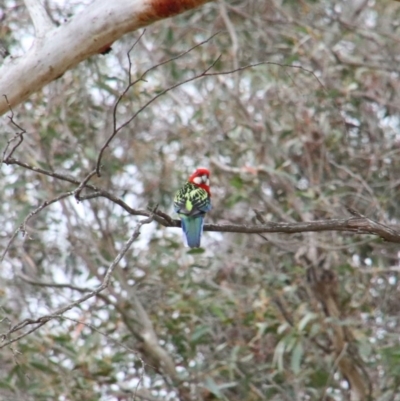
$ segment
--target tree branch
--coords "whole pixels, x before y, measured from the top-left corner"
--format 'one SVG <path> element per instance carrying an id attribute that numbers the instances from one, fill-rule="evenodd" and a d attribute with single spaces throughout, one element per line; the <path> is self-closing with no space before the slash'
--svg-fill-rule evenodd
<path id="1" fill-rule="evenodd" d="M 44 29 L 39 28 L 38 34 L 44 35 L 41 39 L 40 46 L 33 46 L 23 57 L 16 59 L 9 58 L 0 69 L 0 95 L 7 95 L 11 106 L 15 106 L 46 85 L 61 76 L 68 70 L 73 68 L 82 61 L 99 52 L 127 33 L 148 25 L 158 20 L 170 17 L 199 6 L 210 0 L 115 0 L 96 0 L 62 26 L 53 28 L 44 34 Z M 0 98 L 0 116 L 9 109 L 8 105 L 4 98 Z M 36 28 L 40 17 L 33 16 L 30 12 Z M 37 2 L 31 1 L 32 5 Z"/>
<path id="2" fill-rule="evenodd" d="M 8 345 L 17 341 L 38 329 L 49 321 L 59 317 L 61 315 L 79 305 L 89 299 L 97 295 L 109 286 L 112 274 L 115 268 L 124 256 L 132 244 L 138 237 L 140 234 L 140 229 L 144 224 L 148 224 L 153 221 L 154 216 L 152 214 L 149 218 L 141 220 L 137 225 L 129 240 L 125 244 L 114 260 L 111 263 L 107 269 L 106 273 L 101 285 L 96 289 L 86 294 L 74 301 L 60 308 L 49 314 L 40 317 L 36 319 L 26 319 L 13 326 L 5 333 L 0 336 L 4 342 L 4 343 L 0 345 L 0 349 Z M 16 337 L 12 339 L 7 340 L 12 333 L 19 331 L 29 325 L 36 325 L 36 326 Z"/>
<path id="3" fill-rule="evenodd" d="M 225 224 L 221 225 L 211 224 L 206 224 L 203 231 L 234 232 L 251 234 L 268 233 L 284 233 L 289 234 L 307 232 L 340 231 L 343 232 L 352 232 L 363 235 L 368 234 L 376 235 L 389 242 L 400 243 L 400 233 L 397 229 L 374 221 L 366 217 L 353 217 L 346 219 L 336 219 L 315 221 L 295 223 L 269 223 L 262 225 L 243 225 Z"/>
<path id="4" fill-rule="evenodd" d="M 20 146 L 24 139 L 24 135 L 27 131 L 24 129 L 15 122 L 14 117 L 14 113 L 6 95 L 3 95 L 9 109 L 10 113 L 8 117 L 12 126 L 18 130 L 20 130 L 11 139 L 7 141 L 7 144 L 3 152 L 1 163 L 3 163 L 5 159 L 11 158 L 16 149 Z M 10 146 L 12 142 L 17 141 L 17 143 L 12 147 L 10 152 L 9 152 L 7 156 L 8 149 Z"/>
<path id="5" fill-rule="evenodd" d="M 263 61 L 239 67 L 229 70 L 215 72 L 211 72 L 222 56 L 219 56 L 212 62 L 201 72 L 196 74 L 191 77 L 177 83 L 173 84 L 159 92 L 148 101 L 123 123 L 117 128 L 116 125 L 116 110 L 122 98 L 123 98 L 130 88 L 140 81 L 143 81 L 148 72 L 160 66 L 183 56 L 190 52 L 194 49 L 210 41 L 216 34 L 211 36 L 211 37 L 176 56 L 153 66 L 143 73 L 140 78 L 132 82 L 130 76 L 131 69 L 130 50 L 128 54 L 129 67 L 128 72 L 128 85 L 118 99 L 114 107 L 113 114 L 113 132 L 100 150 L 96 166 L 97 176 L 101 175 L 100 169 L 102 157 L 105 150 L 114 138 L 121 130 L 127 126 L 142 112 L 156 100 L 169 92 L 187 83 L 197 80 L 201 78 L 224 75 L 229 75 L 252 68 L 261 66 L 272 65 L 297 69 L 312 75 L 323 89 L 326 89 L 320 80 L 313 71 L 303 67 L 294 65 L 267 61 Z"/>
<path id="6" fill-rule="evenodd" d="M 184 81 L 166 89 L 152 98 L 142 107 L 138 110 L 126 121 L 117 127 L 117 119 L 116 112 L 121 101 L 132 87 L 136 85 L 139 82 L 144 81 L 147 74 L 157 68 L 180 58 L 188 54 L 195 49 L 207 43 L 215 37 L 219 33 L 215 33 L 205 40 L 197 44 L 177 55 L 161 62 L 149 68 L 136 80 L 132 81 L 132 62 L 130 54 L 138 42 L 143 37 L 144 31 L 131 47 L 127 53 L 128 63 L 128 69 L 127 73 L 128 77 L 128 84 L 115 103 L 113 110 L 113 131 L 101 149 L 98 156 L 96 167 L 97 175 L 100 176 L 101 162 L 103 154 L 106 149 L 117 134 L 125 127 L 129 124 L 146 108 L 154 101 L 171 90 L 190 81 Z M 203 74 L 196 76 L 197 79 Z"/>
<path id="7" fill-rule="evenodd" d="M 338 367 L 343 376 L 350 383 L 350 397 L 352 401 L 362 401 L 366 399 L 366 383 L 361 374 L 349 350 L 352 341 L 354 341 L 354 336 L 349 328 L 346 325 L 338 323 L 343 320 L 344 315 L 340 308 L 340 303 L 338 299 L 339 286 L 336 275 L 332 271 L 319 269 L 318 272 L 312 268 L 308 272 L 308 278 L 310 286 L 316 298 L 322 305 L 327 318 L 331 318 L 329 325 L 332 330 L 331 338 L 336 358 L 330 374 L 329 380 L 332 380 L 334 371 Z M 326 391 L 329 385 L 328 381 L 323 393 L 323 400 L 326 400 Z"/>
<path id="8" fill-rule="evenodd" d="M 85 287 L 81 287 L 66 283 L 44 282 L 36 280 L 35 280 L 21 271 L 16 273 L 16 276 L 20 278 L 27 283 L 28 283 L 32 285 L 41 287 L 60 288 L 65 288 L 80 292 L 85 293 L 93 291 L 92 289 Z"/>
<path id="9" fill-rule="evenodd" d="M 55 27 L 54 26 L 46 11 L 45 7 L 41 4 L 41 0 L 24 0 L 26 6 L 35 28 L 36 39 L 40 39 L 44 37 L 48 31 Z"/>
<path id="10" fill-rule="evenodd" d="M 139 321 L 142 326 L 140 333 L 143 340 L 144 346 L 146 353 L 150 355 L 165 371 L 172 380 L 177 381 L 178 377 L 177 377 L 175 365 L 171 357 L 165 349 L 160 344 L 152 322 L 135 292 L 133 287 L 130 292 L 131 299 Z"/>
<path id="11" fill-rule="evenodd" d="M 367 217 L 360 214 L 349 218 L 325 220 L 295 223 L 289 222 L 279 223 L 271 222 L 259 225 L 237 224 L 204 224 L 204 231 L 241 233 L 250 234 L 277 233 L 296 234 L 294 233 L 314 232 L 335 231 L 356 233 L 362 235 L 375 235 L 388 242 L 396 243 L 400 243 L 400 232 L 397 227 L 390 226 L 374 221 Z M 165 227 L 181 227 L 181 222 L 158 210 L 154 212 L 142 209 L 133 209 L 121 199 L 109 192 L 93 185 L 89 184 L 85 184 L 85 188 L 95 191 L 85 196 L 80 196 L 80 200 L 90 199 L 100 197 L 104 197 L 117 204 L 130 214 L 136 216 L 142 216 L 146 217 L 153 216 L 154 220 Z M 52 172 L 47 170 L 29 165 L 14 158 L 7 158 L 4 163 L 18 165 L 29 170 L 81 186 L 81 181 L 66 175 Z"/>
<path id="12" fill-rule="evenodd" d="M 64 193 L 48 201 L 45 201 L 39 206 L 28 214 L 20 225 L 14 232 L 9 241 L 5 249 L 0 258 L 0 262 L 4 260 L 4 258 L 8 251 L 12 243 L 17 236 L 19 232 L 26 233 L 26 226 L 29 220 L 34 216 L 41 212 L 45 208 L 49 206 L 54 203 L 55 203 L 72 195 L 72 191 L 67 193 Z"/>

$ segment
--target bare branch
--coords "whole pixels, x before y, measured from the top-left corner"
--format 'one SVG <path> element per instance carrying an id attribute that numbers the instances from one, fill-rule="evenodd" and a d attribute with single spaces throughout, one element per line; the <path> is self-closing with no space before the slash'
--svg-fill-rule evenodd
<path id="1" fill-rule="evenodd" d="M 290 234 L 310 232 L 322 232 L 335 231 L 356 233 L 362 235 L 375 235 L 388 242 L 400 243 L 400 232 L 397 227 L 389 226 L 372 220 L 364 216 L 360 215 L 354 217 L 343 219 L 319 220 L 321 221 L 279 223 L 275 222 L 269 222 L 260 225 L 234 224 L 204 224 L 204 231 L 219 232 L 227 232 L 251 234 L 276 233 L 283 233 Z M 94 197 L 98 196 L 107 198 L 122 207 L 129 213 L 133 215 L 147 216 L 151 215 L 151 212 L 144 210 L 131 209 L 125 202 L 106 191 L 100 190 Z M 181 221 L 173 218 L 161 211 L 155 211 L 154 220 L 166 227 L 181 227 Z M 90 194 L 87 198 L 91 198 Z"/>
<path id="2" fill-rule="evenodd" d="M 5 164 L 10 165 L 17 165 L 24 168 L 35 172 L 41 174 L 58 179 L 72 183 L 78 185 L 82 182 L 68 175 L 50 171 L 45 169 L 30 165 L 15 158 L 11 157 L 7 157 L 4 161 Z M 97 187 L 88 184 L 86 187 L 94 190 L 98 190 Z"/>
<path id="3" fill-rule="evenodd" d="M 80 196 L 80 200 L 91 199 L 99 197 L 104 197 L 117 204 L 129 213 L 129 214 L 137 216 L 144 216 L 148 217 L 152 215 L 152 212 L 145 210 L 137 210 L 132 208 L 119 198 L 107 191 L 90 184 L 86 184 L 85 187 L 94 191 L 94 193 L 83 196 Z M 68 175 L 54 172 L 30 165 L 24 162 L 22 162 L 14 158 L 8 158 L 3 162 L 8 165 L 16 165 L 35 172 L 41 174 L 74 184 L 80 186 L 81 181 Z M 167 215 L 157 210 L 154 214 L 154 220 L 166 227 L 175 226 L 180 227 L 180 222 L 169 217 L 166 220 Z"/>
<path id="4" fill-rule="evenodd" d="M 237 225 L 225 224 L 221 225 L 207 224 L 204 227 L 204 231 L 233 232 L 237 232 L 250 234 L 269 233 L 284 233 L 289 234 L 307 232 L 340 231 L 343 232 L 353 232 L 359 234 L 370 234 L 378 236 L 389 242 L 400 243 L 400 233 L 397 229 L 374 221 L 365 217 L 353 217 L 346 219 L 338 219 L 315 221 L 295 223 L 268 223 L 264 225 Z"/>
<path id="5" fill-rule="evenodd" d="M 21 271 L 15 274 L 24 281 L 32 285 L 42 287 L 62 288 L 66 288 L 80 292 L 88 292 L 93 291 L 92 289 L 85 287 L 80 287 L 67 283 L 66 283 L 44 282 L 35 280 L 27 275 Z"/>
<path id="6" fill-rule="evenodd" d="M 74 191 L 74 195 L 77 201 L 79 202 L 81 199 L 80 194 L 83 189 L 87 184 L 92 177 L 96 174 L 96 170 L 93 170 L 85 177 L 79 185 L 77 189 Z"/>
<path id="7" fill-rule="evenodd" d="M 375 235 L 388 242 L 400 243 L 400 231 L 395 227 L 389 226 L 372 220 L 364 216 L 360 215 L 344 219 L 337 219 L 303 222 L 289 222 L 281 223 L 269 222 L 265 224 L 258 225 L 216 224 L 204 224 L 204 231 L 223 232 L 232 232 L 249 234 L 280 233 L 292 234 L 296 233 L 334 231 L 357 233 L 361 235 Z M 153 215 L 153 219 L 165 227 L 181 227 L 181 222 L 160 211 L 151 212 L 149 210 L 137 209 L 132 208 L 119 198 L 107 191 L 92 185 L 88 184 L 84 186 L 96 192 L 92 193 L 80 198 L 82 200 L 103 197 L 120 206 L 131 215 L 148 217 Z M 7 164 L 15 164 L 27 169 L 78 185 L 81 185 L 80 181 L 68 176 L 28 165 L 29 164 L 10 158 L 4 161 Z"/>
<path id="8" fill-rule="evenodd" d="M 263 65 L 276 65 L 282 67 L 296 68 L 309 73 L 314 77 L 323 88 L 325 87 L 314 72 L 303 67 L 302 66 L 287 64 L 276 63 L 271 61 L 262 61 L 258 63 L 250 64 L 231 70 L 215 72 L 209 72 L 217 63 L 222 56 L 218 56 L 203 72 L 185 80 L 177 83 L 165 89 L 160 92 L 141 107 L 131 117 L 118 127 L 118 128 L 107 141 L 106 146 L 107 147 L 111 141 L 119 131 L 131 123 L 142 111 L 159 98 L 172 90 L 190 82 L 194 81 L 200 78 L 209 77 L 220 75 L 227 75 Z M 194 48 L 207 42 L 206 41 L 202 42 L 178 56 L 167 61 L 171 61 L 186 54 Z M 96 167 L 99 168 L 101 161 L 101 157 L 105 148 L 103 147 L 100 152 Z M 152 67 L 148 70 L 149 71 L 167 62 L 164 62 Z M 142 76 L 142 77 L 148 72 L 146 71 Z M 138 79 L 135 83 L 139 81 Z M 206 40 L 210 40 L 210 38 Z"/>
<path id="9" fill-rule="evenodd" d="M 98 159 L 96 165 L 96 172 L 99 178 L 101 175 L 101 161 L 102 155 L 105 150 L 114 137 L 117 133 L 117 116 L 116 118 L 117 109 L 120 103 L 132 86 L 133 87 L 139 81 L 143 80 L 143 76 L 136 81 L 132 82 L 132 75 L 131 77 L 132 68 L 131 53 L 132 51 L 143 36 L 146 30 L 143 31 L 138 38 L 127 52 L 128 64 L 128 84 L 127 86 L 118 98 L 114 106 L 113 111 L 113 134 L 108 138 L 106 142 L 101 149 L 99 153 Z"/>
<path id="10" fill-rule="evenodd" d="M 326 89 L 320 80 L 313 71 L 301 66 L 274 62 L 264 61 L 235 68 L 231 70 L 216 72 L 210 72 L 211 69 L 217 64 L 221 57 L 219 56 L 202 72 L 192 77 L 172 85 L 158 93 L 141 107 L 128 119 L 117 128 L 116 117 L 117 108 L 123 98 L 130 89 L 140 81 L 145 81 L 145 76 L 151 71 L 163 65 L 180 58 L 194 50 L 194 49 L 207 43 L 220 32 L 218 32 L 208 38 L 176 56 L 155 65 L 144 72 L 139 78 L 134 81 L 131 80 L 131 71 L 132 65 L 130 57 L 130 53 L 140 39 L 143 35 L 143 33 L 130 49 L 127 54 L 129 64 L 128 73 L 128 85 L 118 98 L 113 110 L 113 132 L 100 150 L 96 166 L 96 172 L 99 177 L 101 174 L 101 161 L 104 152 L 114 138 L 121 130 L 127 126 L 144 110 L 151 104 L 159 98 L 172 90 L 185 84 L 204 77 L 224 75 L 230 75 L 251 68 L 263 65 L 274 65 L 282 67 L 287 67 L 299 69 L 312 75 L 323 89 Z"/>
<path id="11" fill-rule="evenodd" d="M 24 139 L 23 136 L 26 132 L 26 130 L 24 129 L 15 122 L 14 117 L 14 113 L 6 95 L 3 95 L 8 106 L 10 111 L 10 115 L 8 117 L 12 125 L 17 128 L 20 132 L 16 133 L 13 138 L 9 139 L 6 146 L 3 152 L 2 161 L 2 163 L 7 159 L 11 157 L 15 151 L 20 145 Z M 6 155 L 11 143 L 15 141 L 16 140 L 17 140 L 17 142 L 13 147 L 7 156 Z"/>
<path id="12" fill-rule="evenodd" d="M 127 126 L 136 116 L 155 100 L 162 95 L 168 92 L 169 90 L 164 91 L 152 99 L 141 108 L 129 119 L 117 128 L 117 119 L 116 114 L 118 106 L 129 90 L 139 82 L 144 81 L 147 74 L 161 66 L 183 57 L 195 49 L 207 43 L 215 37 L 219 32 L 215 33 L 205 40 L 193 46 L 187 50 L 173 57 L 154 65 L 145 71 L 139 78 L 132 82 L 131 74 L 132 70 L 132 64 L 130 54 L 145 32 L 144 30 L 142 33 L 132 46 L 127 53 L 129 67 L 128 68 L 128 84 L 122 93 L 118 98 L 113 109 L 113 132 L 100 150 L 96 166 L 97 175 L 100 176 L 101 172 L 101 162 L 103 154 L 105 150 L 120 130 Z"/>

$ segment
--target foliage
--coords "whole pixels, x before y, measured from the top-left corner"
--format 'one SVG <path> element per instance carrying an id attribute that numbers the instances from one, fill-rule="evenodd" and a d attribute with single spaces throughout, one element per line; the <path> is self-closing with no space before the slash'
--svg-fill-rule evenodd
<path id="1" fill-rule="evenodd" d="M 199 9 L 149 27 L 139 40 L 140 33 L 128 35 L 113 45 L 111 54 L 92 57 L 13 110 L 14 120 L 27 132 L 13 156 L 26 164 L 81 181 L 95 168 L 99 152 L 113 131 L 113 107 L 128 84 L 128 52 L 133 43 L 131 80 L 144 78 L 131 87 L 115 112 L 118 126 L 165 89 L 203 73 L 231 71 L 250 64 L 265 63 L 233 73 L 205 76 L 184 84 L 159 97 L 117 134 L 102 156 L 102 177 L 92 177 L 89 183 L 107 191 L 136 209 L 157 208 L 171 215 L 173 195 L 197 165 L 211 166 L 213 210 L 207 215 L 208 222 L 256 223 L 255 210 L 268 222 L 318 221 L 348 216 L 347 207 L 383 223 L 397 225 L 400 218 L 399 197 L 400 158 L 399 123 L 399 6 L 396 2 L 296 1 L 239 0 L 207 4 Z M 373 237 L 341 232 L 251 235 L 239 233 L 204 233 L 204 251 L 192 252 L 183 247 L 180 230 L 153 223 L 141 226 L 141 234 L 117 266 L 108 289 L 42 326 L 0 352 L 0 392 L 2 399 L 35 400 L 278 400 L 347 400 L 349 390 L 341 363 L 346 356 L 363 379 L 366 394 L 375 400 L 399 400 L 399 259 L 397 246 Z M 1 266 L 1 333 L 24 319 L 37 319 L 81 297 L 102 282 L 106 270 L 136 228 L 138 219 L 109 199 L 98 197 L 77 202 L 72 194 L 78 185 L 12 164 L 3 164 L 1 172 L 1 248 L 5 250 L 13 233 L 32 210 L 62 194 L 72 193 L 34 215 L 11 245 Z M 12 54 L 21 52 L 21 38 L 30 35 L 30 23 L 22 3 L 7 1 L 0 11 L 10 29 L 0 29 L 0 39 Z M 76 11 L 48 1 L 52 19 L 61 23 Z M 7 117 L 2 118 L 0 145 L 3 150 L 16 131 Z M 310 277 L 323 271 L 333 272 L 321 293 L 322 279 Z M 333 299 L 339 315 L 332 314 L 326 299 Z M 337 348 L 339 333 L 344 333 L 346 347 Z M 172 59 L 203 41 L 207 41 L 181 57 Z"/>

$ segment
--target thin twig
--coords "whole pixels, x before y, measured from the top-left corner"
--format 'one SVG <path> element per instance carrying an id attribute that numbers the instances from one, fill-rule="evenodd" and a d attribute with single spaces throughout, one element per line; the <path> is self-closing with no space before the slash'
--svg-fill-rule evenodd
<path id="1" fill-rule="evenodd" d="M 160 97 L 164 95 L 170 91 L 178 87 L 202 77 L 207 76 L 208 71 L 216 65 L 221 56 L 219 56 L 215 61 L 200 74 L 180 82 L 169 87 L 163 90 L 147 102 L 141 107 L 127 120 L 123 123 L 114 131 L 100 151 L 98 159 L 96 169 L 99 176 L 100 168 L 99 169 L 103 153 L 106 148 L 110 143 L 115 136 L 124 128 L 130 124 L 139 114 Z"/>
<path id="2" fill-rule="evenodd" d="M 4 343 L 0 345 L 0 349 L 5 347 L 10 344 L 15 342 L 35 331 L 49 321 L 58 318 L 66 312 L 81 304 L 87 300 L 97 295 L 108 287 L 111 279 L 112 274 L 115 268 L 128 251 L 133 242 L 137 239 L 140 234 L 140 229 L 144 224 L 148 224 L 153 221 L 155 215 L 152 215 L 146 219 L 140 220 L 134 231 L 129 239 L 122 248 L 116 257 L 111 263 L 107 269 L 105 276 L 101 284 L 97 289 L 92 291 L 87 294 L 47 315 L 44 315 L 36 319 L 26 319 L 13 326 L 5 333 L 0 336 L 4 342 Z M 12 339 L 5 341 L 11 334 L 22 329 L 29 325 L 38 325 L 33 328 Z"/>
<path id="3" fill-rule="evenodd" d="M 72 290 L 85 293 L 93 291 L 92 289 L 85 287 L 81 287 L 66 283 L 44 282 L 35 280 L 27 275 L 21 271 L 16 273 L 17 277 L 21 278 L 24 281 L 32 285 L 42 287 L 63 288 L 71 289 Z"/>
<path id="4" fill-rule="evenodd" d="M 296 68 L 312 74 L 322 87 L 325 88 L 314 72 L 303 67 L 299 66 L 278 63 L 276 62 L 260 62 L 240 67 L 236 69 L 218 72 L 209 72 L 216 64 L 220 60 L 221 56 L 220 54 L 203 72 L 180 82 L 170 86 L 160 92 L 141 107 L 127 120 L 123 123 L 114 131 L 100 151 L 97 166 L 98 170 L 101 162 L 102 154 L 111 141 L 118 133 L 120 131 L 128 125 L 145 109 L 156 100 L 172 90 L 185 84 L 204 77 L 227 75 L 242 71 L 251 68 L 263 65 L 275 65 L 283 67 L 287 67 Z M 187 51 L 181 55 L 187 54 Z M 152 67 L 150 70 L 156 67 Z"/>
<path id="5" fill-rule="evenodd" d="M 114 203 L 117 204 L 130 214 L 137 216 L 144 216 L 148 217 L 152 214 L 150 211 L 142 210 L 137 210 L 132 208 L 122 200 L 111 193 L 94 185 L 86 183 L 85 187 L 94 191 L 94 193 L 79 197 L 81 200 L 97 198 L 98 197 L 103 197 L 108 199 Z M 35 172 L 41 174 L 74 184 L 79 186 L 82 182 L 68 175 L 54 172 L 30 165 L 14 158 L 8 158 L 4 163 L 8 165 L 17 165 Z M 172 226 L 180 227 L 180 222 L 169 217 L 168 221 L 164 218 L 165 214 L 157 210 L 154 214 L 154 220 L 166 227 L 174 227 Z"/>
<path id="6" fill-rule="evenodd" d="M 122 93 L 118 98 L 113 109 L 113 132 L 100 150 L 96 166 L 97 175 L 100 177 L 101 173 L 101 161 L 104 152 L 118 132 L 125 127 L 145 108 L 160 96 L 161 94 L 155 97 L 143 107 L 124 123 L 117 128 L 117 118 L 116 116 L 117 108 L 121 101 L 129 90 L 139 82 L 144 81 L 147 74 L 157 68 L 180 58 L 197 48 L 207 43 L 215 37 L 219 32 L 215 33 L 205 40 L 193 46 L 187 50 L 173 57 L 159 63 L 146 70 L 139 78 L 132 82 L 131 76 L 132 64 L 130 54 L 133 49 L 144 34 L 144 30 L 139 37 L 129 50 L 127 54 L 129 66 L 128 67 L 128 84 Z M 163 93 L 162 94 L 167 93 L 167 91 Z"/>
<path id="7" fill-rule="evenodd" d="M 128 63 L 128 84 L 122 93 L 121 93 L 116 102 L 113 109 L 113 133 L 108 139 L 100 151 L 96 166 L 96 172 L 99 178 L 101 175 L 101 162 L 102 154 L 116 134 L 117 129 L 116 124 L 117 126 L 117 116 L 116 118 L 117 109 L 120 103 L 125 96 L 128 91 L 137 83 L 142 80 L 143 80 L 143 76 L 136 81 L 132 82 L 131 71 L 132 73 L 132 63 L 130 54 L 137 44 L 141 39 L 147 30 L 145 28 L 130 48 L 127 53 Z"/>
<path id="8" fill-rule="evenodd" d="M 1 345 L 0 344 L 0 349 L 12 343 L 16 342 L 34 332 L 45 324 L 51 319 L 49 318 L 45 318 L 47 319 L 37 319 L 37 321 L 32 321 L 32 323 L 26 323 L 29 324 L 38 324 L 27 331 L 8 341 Z M 6 334 L 0 335 L 1 340 L 3 341 L 8 337 L 9 333 L 7 332 Z M 18 329 L 14 330 L 17 331 Z"/>
<path id="9" fill-rule="evenodd" d="M 113 342 L 117 345 L 134 354 L 138 354 L 138 352 L 120 342 L 109 335 L 98 329 L 96 327 L 89 323 L 83 322 L 85 321 L 78 320 L 65 316 L 58 316 L 57 318 L 59 319 L 68 320 L 75 323 L 86 326 L 112 341 Z M 141 360 L 143 371 L 144 369 L 146 364 L 144 362 L 141 357 L 137 357 Z"/>
<path id="10" fill-rule="evenodd" d="M 12 108 L 9 102 L 7 95 L 3 95 L 8 106 L 11 114 L 8 117 L 12 125 L 17 128 L 21 132 L 16 133 L 13 138 L 9 139 L 6 146 L 3 152 L 2 159 L 2 164 L 6 160 L 12 156 L 15 151 L 20 145 L 22 142 L 24 138 L 23 136 L 26 132 L 26 130 L 16 123 L 14 119 L 14 113 Z M 15 144 L 7 156 L 6 155 L 11 143 L 18 139 L 17 143 Z"/>
<path id="11" fill-rule="evenodd" d="M 48 201 L 44 201 L 41 205 L 32 211 L 26 216 L 24 220 L 20 225 L 14 232 L 9 241 L 0 259 L 0 261 L 3 261 L 5 256 L 7 253 L 11 245 L 17 236 L 19 232 L 22 232 L 24 236 L 26 232 L 26 226 L 29 220 L 34 216 L 50 205 L 70 196 L 73 195 L 73 192 L 68 192 L 60 195 L 55 198 Z"/>
<path id="12" fill-rule="evenodd" d="M 93 170 L 85 177 L 74 192 L 74 196 L 78 202 L 81 200 L 80 194 L 84 187 L 86 187 L 90 179 L 96 174 L 96 170 Z"/>

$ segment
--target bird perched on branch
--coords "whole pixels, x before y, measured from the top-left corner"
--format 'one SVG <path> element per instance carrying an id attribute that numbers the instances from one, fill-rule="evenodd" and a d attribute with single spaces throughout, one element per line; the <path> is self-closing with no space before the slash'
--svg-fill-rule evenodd
<path id="1" fill-rule="evenodd" d="M 205 168 L 198 168 L 189 178 L 187 183 L 176 193 L 174 200 L 174 208 L 181 218 L 182 228 L 187 240 L 187 245 L 191 248 L 200 247 L 201 236 L 203 229 L 204 219 L 205 213 L 211 209 L 210 176 L 209 170 Z"/>

